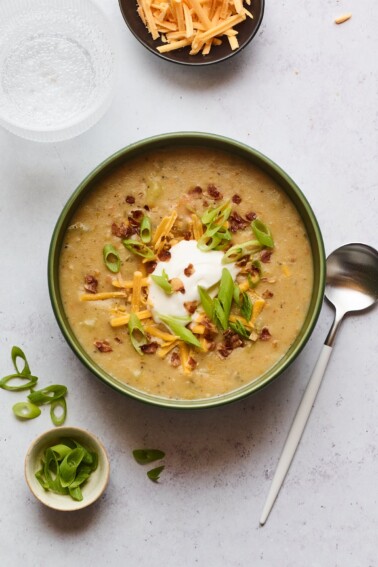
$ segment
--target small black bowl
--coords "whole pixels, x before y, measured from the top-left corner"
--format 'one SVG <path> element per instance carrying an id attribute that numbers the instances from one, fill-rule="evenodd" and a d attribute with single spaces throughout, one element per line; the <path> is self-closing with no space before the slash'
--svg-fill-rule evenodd
<path id="1" fill-rule="evenodd" d="M 228 41 L 223 41 L 222 45 L 214 46 L 208 55 L 202 55 L 202 52 L 195 55 L 189 55 L 189 47 L 165 53 L 159 53 L 156 48 L 163 43 L 158 40 L 153 40 L 137 12 L 137 4 L 136 0 L 119 0 L 119 4 L 124 20 L 132 33 L 148 50 L 163 59 L 183 65 L 198 66 L 209 65 L 223 61 L 235 55 L 245 48 L 256 34 L 259 28 L 263 18 L 265 0 L 252 0 L 251 5 L 247 7 L 253 15 L 253 19 L 248 18 L 236 27 L 238 34 L 239 49 L 232 51 Z"/>

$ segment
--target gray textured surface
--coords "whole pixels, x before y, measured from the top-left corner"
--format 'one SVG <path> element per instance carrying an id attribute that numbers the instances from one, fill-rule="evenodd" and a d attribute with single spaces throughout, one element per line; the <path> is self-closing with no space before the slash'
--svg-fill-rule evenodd
<path id="1" fill-rule="evenodd" d="M 258 528 L 258 521 L 285 436 L 330 324 L 332 311 L 326 305 L 311 340 L 293 367 L 267 389 L 236 405 L 200 413 L 184 414 L 151 408 L 120 396 L 92 377 L 74 357 L 61 336 L 49 304 L 46 277 L 46 262 L 50 237 L 59 212 L 74 188 L 95 165 L 119 148 L 144 137 L 174 130 L 202 130 L 238 138 L 271 157 L 295 179 L 313 205 L 323 232 L 327 252 L 349 241 L 363 241 L 377 247 L 377 64 L 376 12 L 373 0 L 328 2 L 268 2 L 264 21 L 256 39 L 244 52 L 222 65 L 204 69 L 183 68 L 163 62 L 144 50 L 125 28 L 116 2 L 97 0 L 111 20 L 122 53 L 121 74 L 113 104 L 99 124 L 80 137 L 64 143 L 45 145 L 24 141 L 0 129 L 0 233 L 1 237 L 0 316 L 0 375 L 11 372 L 10 348 L 14 343 L 24 348 L 33 370 L 44 383 L 65 383 L 69 389 L 69 425 L 83 426 L 97 434 L 108 448 L 112 466 L 110 486 L 102 500 L 87 510 L 68 516 L 41 507 L 30 494 L 23 479 L 23 459 L 30 441 L 51 425 L 47 411 L 32 423 L 19 423 L 12 417 L 11 406 L 20 395 L 0 391 L 0 564 L 6 567 L 64 565 L 194 566 L 361 567 L 377 567 L 378 379 L 377 311 L 346 320 L 298 453 L 266 527 Z M 166 466 L 160 485 L 152 484 L 131 457 L 131 449 L 146 445 L 166 449 Z M 338 27 L 333 23 L 334 17 L 352 9 L 353 19 Z"/>

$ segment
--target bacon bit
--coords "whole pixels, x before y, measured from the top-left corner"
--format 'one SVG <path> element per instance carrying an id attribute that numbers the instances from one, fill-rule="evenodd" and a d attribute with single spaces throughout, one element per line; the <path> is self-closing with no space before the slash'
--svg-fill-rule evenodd
<path id="1" fill-rule="evenodd" d="M 145 267 L 147 274 L 149 274 L 153 273 L 157 265 L 157 262 L 153 260 L 145 263 Z"/>
<path id="2" fill-rule="evenodd" d="M 123 342 L 119 337 L 115 337 L 115 339 L 114 339 L 118 344 L 122 344 Z"/>
<path id="3" fill-rule="evenodd" d="M 144 207 L 143 207 L 146 211 L 150 211 L 150 207 L 148 205 L 144 205 Z"/>
<path id="4" fill-rule="evenodd" d="M 217 346 L 217 352 L 220 357 L 220 358 L 224 359 L 228 357 L 231 354 L 232 350 L 226 348 L 223 344 L 224 343 L 218 343 Z"/>
<path id="5" fill-rule="evenodd" d="M 174 367 L 179 367 L 181 364 L 181 360 L 180 356 L 176 351 L 172 352 L 170 359 L 170 364 Z"/>
<path id="6" fill-rule="evenodd" d="M 131 211 L 132 218 L 135 220 L 140 221 L 141 221 L 144 215 L 143 211 L 138 209 L 139 210 L 135 210 Z"/>
<path id="7" fill-rule="evenodd" d="M 191 314 L 193 314 L 196 310 L 198 306 L 198 301 L 191 301 L 189 302 L 185 302 L 184 305 L 185 309 Z"/>
<path id="8" fill-rule="evenodd" d="M 246 258 L 243 258 L 239 261 L 236 263 L 237 268 L 238 267 L 245 267 L 247 265 L 248 261 L 248 257 L 244 257 Z"/>
<path id="9" fill-rule="evenodd" d="M 215 341 L 210 340 L 210 342 L 205 336 L 206 342 L 206 347 L 208 352 L 214 351 L 216 347 L 216 345 Z"/>
<path id="10" fill-rule="evenodd" d="M 95 347 L 102 353 L 108 353 L 113 351 L 111 350 L 113 350 L 108 341 L 104 340 L 103 341 L 99 340 L 98 340 L 94 342 Z"/>
<path id="11" fill-rule="evenodd" d="M 141 350 L 144 354 L 155 354 L 159 346 L 158 342 L 153 341 L 153 342 L 148 343 L 140 346 Z"/>
<path id="12" fill-rule="evenodd" d="M 188 193 L 189 195 L 200 196 L 203 192 L 202 188 L 200 186 L 196 186 L 193 188 L 189 189 Z"/>
<path id="13" fill-rule="evenodd" d="M 185 276 L 190 277 L 195 271 L 193 264 L 190 263 L 184 270 L 184 272 Z"/>
<path id="14" fill-rule="evenodd" d="M 268 328 L 266 327 L 264 327 L 261 331 L 259 339 L 263 341 L 267 341 L 271 339 L 271 334 Z"/>
<path id="15" fill-rule="evenodd" d="M 165 262 L 169 260 L 170 260 L 171 256 L 171 252 L 170 254 L 169 250 L 162 250 L 158 256 L 159 260 Z"/>
<path id="16" fill-rule="evenodd" d="M 183 234 L 183 238 L 188 241 L 192 239 L 192 235 L 190 231 L 185 231 Z"/>
<path id="17" fill-rule="evenodd" d="M 263 263 L 269 263 L 271 259 L 272 251 L 268 250 L 263 250 L 260 255 L 260 258 Z"/>
<path id="18" fill-rule="evenodd" d="M 216 186 L 212 184 L 210 184 L 209 186 L 208 184 L 207 190 L 208 194 L 215 200 L 219 200 L 223 199 L 223 197 L 222 193 L 218 190 Z"/>
<path id="19" fill-rule="evenodd" d="M 256 219 L 257 218 L 257 214 L 254 212 L 250 212 L 246 214 L 246 219 L 250 221 L 252 221 Z"/>
<path id="20" fill-rule="evenodd" d="M 237 348 L 242 347 L 244 346 L 244 342 L 242 338 L 236 333 L 230 330 L 228 330 L 224 332 L 224 346 L 230 350 L 233 350 Z"/>
<path id="21" fill-rule="evenodd" d="M 193 370 L 197 366 L 197 362 L 194 358 L 190 356 L 187 362 L 188 366 Z"/>
<path id="22" fill-rule="evenodd" d="M 135 202 L 135 197 L 130 195 L 127 195 L 125 199 L 126 203 L 130 204 L 134 204 Z"/>
<path id="23" fill-rule="evenodd" d="M 183 283 L 181 279 L 179 278 L 173 278 L 168 282 L 171 284 L 173 291 L 183 293 L 181 294 L 185 294 L 185 288 Z"/>
<path id="24" fill-rule="evenodd" d="M 133 231 L 133 230 L 130 225 L 126 226 L 123 221 L 120 225 L 118 225 L 114 222 L 113 221 L 111 228 L 112 234 L 120 238 L 128 238 L 132 235 Z"/>
<path id="25" fill-rule="evenodd" d="M 233 212 L 232 212 L 228 220 L 229 220 L 230 226 L 230 231 L 232 232 L 236 232 L 239 230 L 244 230 L 248 227 L 248 222 L 244 219 L 235 211 Z"/>
<path id="26" fill-rule="evenodd" d="M 265 299 L 269 299 L 273 297 L 274 296 L 273 292 L 272 292 L 269 290 L 265 290 L 262 295 L 263 298 Z"/>
<path id="27" fill-rule="evenodd" d="M 98 289 L 98 281 L 94 276 L 90 275 L 86 275 L 84 279 L 85 279 L 84 289 L 90 293 L 97 293 Z"/>
<path id="28" fill-rule="evenodd" d="M 234 194 L 231 200 L 232 200 L 232 202 L 236 204 L 240 204 L 242 200 L 240 196 L 238 194 Z"/>

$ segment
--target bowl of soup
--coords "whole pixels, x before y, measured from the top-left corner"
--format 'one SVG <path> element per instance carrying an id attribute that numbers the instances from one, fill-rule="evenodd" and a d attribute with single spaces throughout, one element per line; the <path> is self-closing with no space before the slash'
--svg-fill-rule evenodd
<path id="1" fill-rule="evenodd" d="M 240 399 L 261 389 L 278 377 L 300 353 L 315 326 L 323 300 L 325 273 L 324 245 L 317 220 L 306 198 L 292 179 L 275 163 L 254 149 L 235 140 L 206 133 L 182 132 L 161 135 L 137 142 L 112 155 L 87 176 L 68 200 L 56 224 L 50 246 L 48 272 L 50 297 L 55 316 L 68 345 L 94 375 L 118 391 L 144 402 L 171 408 L 201 408 L 219 405 Z"/>

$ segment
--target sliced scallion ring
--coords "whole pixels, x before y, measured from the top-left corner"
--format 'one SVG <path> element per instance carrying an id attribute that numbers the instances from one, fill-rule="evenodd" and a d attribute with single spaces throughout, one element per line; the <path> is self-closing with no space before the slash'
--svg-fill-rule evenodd
<path id="1" fill-rule="evenodd" d="M 173 289 L 171 284 L 169 282 L 168 276 L 165 271 L 164 268 L 161 275 L 157 275 L 151 274 L 151 279 L 160 287 L 161 287 L 166 294 L 170 295 L 173 293 Z"/>
<path id="2" fill-rule="evenodd" d="M 165 466 L 163 465 L 160 466 L 155 468 L 148 471 L 147 474 L 148 478 L 153 481 L 156 482 L 159 480 L 161 472 L 165 469 Z"/>
<path id="3" fill-rule="evenodd" d="M 3 377 L 0 381 L 0 388 L 10 391 L 21 391 L 30 389 L 34 387 L 38 381 L 38 377 L 30 375 L 18 374 L 14 374 L 7 376 Z M 25 383 L 18 384 L 14 386 L 9 385 L 9 383 L 17 380 L 22 380 L 27 382 Z"/>
<path id="4" fill-rule="evenodd" d="M 138 353 L 138 354 L 143 355 L 141 348 L 142 345 L 146 344 L 147 341 L 146 334 L 138 316 L 134 313 L 131 313 L 129 318 L 128 327 L 130 339 L 131 343 L 134 348 Z"/>
<path id="5" fill-rule="evenodd" d="M 120 257 L 118 251 L 114 247 L 114 246 L 110 244 L 106 244 L 103 249 L 103 256 L 104 262 L 106 266 L 111 272 L 115 273 L 119 272 L 121 266 L 121 262 Z"/>
<path id="6" fill-rule="evenodd" d="M 146 215 L 144 215 L 140 225 L 140 237 L 143 243 L 147 244 L 151 242 L 152 235 L 151 222 L 150 218 Z"/>
<path id="7" fill-rule="evenodd" d="M 64 396 L 60 398 L 55 400 L 51 402 L 50 412 L 50 416 L 52 421 L 55 426 L 63 425 L 66 419 L 67 413 L 67 406 L 66 401 Z M 61 412 L 60 415 L 57 412 L 57 410 Z"/>
<path id="8" fill-rule="evenodd" d="M 226 251 L 222 260 L 222 263 L 228 263 L 235 262 L 239 260 L 245 256 L 250 255 L 262 249 L 261 243 L 257 240 L 251 240 L 243 243 L 237 244 L 233 246 Z"/>
<path id="9" fill-rule="evenodd" d="M 135 254 L 150 260 L 154 259 L 155 255 L 153 251 L 142 242 L 130 239 L 122 241 L 124 246 L 130 251 Z"/>
<path id="10" fill-rule="evenodd" d="M 207 290 L 200 286 L 198 286 L 198 290 L 202 307 L 204 311 L 210 320 L 213 320 L 214 309 L 214 305 L 213 300 L 209 294 Z"/>
<path id="11" fill-rule="evenodd" d="M 37 417 L 42 413 L 39 407 L 29 402 L 20 402 L 15 404 L 14 404 L 12 409 L 16 417 L 22 420 L 26 420 L 33 419 Z"/>
<path id="12" fill-rule="evenodd" d="M 14 366 L 17 373 L 22 375 L 27 376 L 31 374 L 30 368 L 28 362 L 24 353 L 20 347 L 14 346 L 13 345 L 11 352 L 11 356 L 13 363 Z M 24 363 L 24 367 L 21 371 L 18 366 L 17 361 L 18 357 L 22 359 Z"/>
<path id="13" fill-rule="evenodd" d="M 55 401 L 63 397 L 67 394 L 67 387 L 62 385 L 52 385 L 36 391 L 30 393 L 28 396 L 29 401 L 37 405 L 41 405 L 50 403 Z"/>
<path id="14" fill-rule="evenodd" d="M 260 243 L 260 244 L 269 248 L 274 248 L 274 243 L 273 238 L 270 230 L 261 220 L 255 219 L 251 224 L 252 230 L 256 238 Z"/>
<path id="15" fill-rule="evenodd" d="M 157 460 L 163 459 L 165 457 L 165 453 L 163 451 L 154 449 L 137 449 L 132 452 L 134 458 L 137 463 L 143 465 L 151 463 Z"/>
<path id="16" fill-rule="evenodd" d="M 180 338 L 185 342 L 201 349 L 201 344 L 195 336 L 185 325 L 191 321 L 191 318 L 184 318 L 158 314 L 159 319 L 170 329 L 172 333 Z"/>

